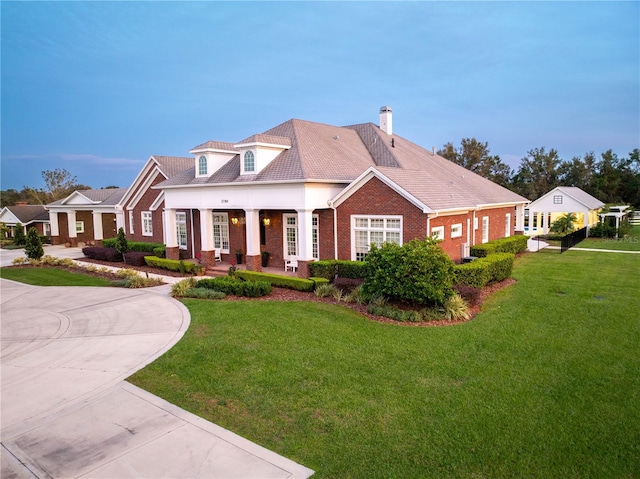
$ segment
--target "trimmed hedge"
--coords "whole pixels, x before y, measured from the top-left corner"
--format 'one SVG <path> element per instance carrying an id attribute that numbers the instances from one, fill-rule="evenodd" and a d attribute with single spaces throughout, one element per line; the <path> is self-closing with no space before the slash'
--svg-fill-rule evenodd
<path id="1" fill-rule="evenodd" d="M 310 292 L 314 290 L 316 283 L 312 280 L 286 276 L 243 270 L 234 272 L 237 277 L 246 281 L 266 281 L 275 287 L 279 287 L 301 291 Z"/>
<path id="2" fill-rule="evenodd" d="M 162 248 L 162 250 L 166 249 L 165 245 L 161 243 L 143 242 L 127 241 L 127 245 L 128 251 L 147 252 L 155 252 L 155 248 Z M 115 247 L 116 242 L 118 238 L 110 238 L 102 240 L 103 247 Z"/>
<path id="3" fill-rule="evenodd" d="M 322 277 L 310 277 L 309 280 L 314 282 L 315 285 L 314 290 L 318 288 L 320 286 L 324 284 L 328 284 L 331 282 L 327 279 Z"/>
<path id="4" fill-rule="evenodd" d="M 270 294 L 272 290 L 271 284 L 267 281 L 244 281 L 230 277 L 218 277 L 216 278 L 210 278 L 199 280 L 196 284 L 196 288 L 205 288 L 236 296 L 255 297 L 265 296 Z"/>
<path id="5" fill-rule="evenodd" d="M 152 256 L 154 255 L 150 252 L 129 251 L 129 252 L 123 254 L 125 263 L 129 265 L 136 266 L 145 266 L 146 264 L 145 260 L 145 256 Z"/>
<path id="6" fill-rule="evenodd" d="M 470 248 L 470 255 L 480 258 L 488 256 L 495 253 L 510 253 L 517 254 L 526 251 L 529 237 L 524 235 L 515 235 L 490 241 L 486 243 L 475 245 Z"/>
<path id="7" fill-rule="evenodd" d="M 160 268 L 182 273 L 194 273 L 196 265 L 194 263 L 178 260 L 174 260 L 162 258 L 159 258 L 155 256 L 145 256 L 144 259 L 148 266 Z"/>
<path id="8" fill-rule="evenodd" d="M 501 281 L 510 277 L 512 271 L 515 255 L 512 253 L 495 253 L 485 257 L 480 258 L 471 262 L 455 266 L 454 270 L 456 278 L 455 284 L 478 288 L 482 288 L 490 283 Z"/>
<path id="9" fill-rule="evenodd" d="M 359 261 L 335 260 L 322 260 L 320 261 L 316 261 L 309 264 L 311 275 L 314 277 L 322 277 L 332 281 L 337 272 L 338 277 L 360 279 L 364 279 L 364 272 L 365 262 Z"/>
<path id="10" fill-rule="evenodd" d="M 114 262 L 122 262 L 123 258 L 122 254 L 118 252 L 115 248 L 111 247 L 84 247 L 81 252 L 87 257 L 91 259 L 103 261 Z"/>

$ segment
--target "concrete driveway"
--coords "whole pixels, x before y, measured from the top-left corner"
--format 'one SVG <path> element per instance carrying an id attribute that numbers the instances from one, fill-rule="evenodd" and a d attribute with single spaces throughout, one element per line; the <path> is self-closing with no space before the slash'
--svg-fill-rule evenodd
<path id="1" fill-rule="evenodd" d="M 307 478 L 312 471 L 183 410 L 128 383 L 124 379 L 168 350 L 182 337 L 189 324 L 189 313 L 182 304 L 167 296 L 143 290 L 128 290 L 119 288 L 35 287 L 0 279 L 1 297 L 1 398 L 2 478 L 156 478 L 160 477 L 227 478 Z"/>

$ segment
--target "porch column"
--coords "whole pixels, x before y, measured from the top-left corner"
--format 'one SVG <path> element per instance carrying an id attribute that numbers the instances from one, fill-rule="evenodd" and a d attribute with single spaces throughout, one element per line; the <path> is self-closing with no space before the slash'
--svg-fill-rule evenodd
<path id="1" fill-rule="evenodd" d="M 524 205 L 520 204 L 516 205 L 515 212 L 516 216 L 515 229 L 516 234 L 518 232 L 524 233 L 524 211 L 525 209 Z"/>
<path id="2" fill-rule="evenodd" d="M 246 239 L 247 243 L 246 248 L 246 265 L 248 270 L 257 271 L 262 271 L 261 261 L 260 238 L 259 210 L 255 209 L 245 209 L 246 223 L 245 221 Z"/>
<path id="3" fill-rule="evenodd" d="M 54 237 L 58 237 L 60 236 L 59 227 L 58 217 L 58 213 L 56 212 L 49 211 L 49 218 L 51 230 L 51 234 L 52 242 Z"/>
<path id="4" fill-rule="evenodd" d="M 166 248 L 166 258 L 178 260 L 179 258 L 179 250 L 176 226 L 176 209 L 164 209 L 164 233 Z"/>
<path id="5" fill-rule="evenodd" d="M 215 248 L 213 232 L 213 210 L 206 208 L 204 209 L 199 209 L 200 215 L 200 225 L 201 247 L 201 261 L 205 266 L 215 266 Z"/>
<path id="6" fill-rule="evenodd" d="M 92 211 L 93 219 L 93 235 L 95 241 L 102 241 L 104 238 L 102 219 L 102 213 L 100 212 Z"/>
<path id="7" fill-rule="evenodd" d="M 77 239 L 76 220 L 77 222 L 76 215 L 76 211 L 72 210 L 67 212 L 68 222 L 68 235 L 71 246 L 77 246 Z"/>
<path id="8" fill-rule="evenodd" d="M 124 211 L 122 210 L 116 210 L 115 214 L 116 218 L 116 232 L 121 228 L 123 228 L 123 230 L 126 230 Z"/>
<path id="9" fill-rule="evenodd" d="M 297 272 L 299 277 L 308 278 L 310 274 L 309 264 L 314 261 L 313 256 L 313 233 L 312 222 L 313 210 L 296 210 L 298 214 L 298 241 L 299 245 L 298 258 L 298 267 Z"/>
<path id="10" fill-rule="evenodd" d="M 542 212 L 542 226 L 543 234 L 546 235 L 547 233 L 547 220 L 548 214 L 545 210 L 545 212 Z"/>

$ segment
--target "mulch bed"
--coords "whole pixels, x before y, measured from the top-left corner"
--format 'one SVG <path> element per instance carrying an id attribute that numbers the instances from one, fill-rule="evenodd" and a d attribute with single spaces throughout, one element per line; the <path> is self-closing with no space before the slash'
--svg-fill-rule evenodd
<path id="1" fill-rule="evenodd" d="M 459 324 L 470 321 L 477 314 L 481 311 L 482 304 L 486 298 L 495 292 L 508 287 L 517 282 L 513 279 L 509 278 L 503 281 L 491 284 L 483 289 L 477 304 L 470 306 L 470 320 L 442 320 L 416 323 L 402 322 L 368 313 L 366 305 L 354 303 L 339 302 L 331 297 L 320 298 L 311 292 L 304 292 L 283 288 L 274 287 L 270 295 L 260 298 L 251 298 L 228 296 L 224 300 L 231 301 L 248 301 L 265 300 L 288 301 L 310 301 L 331 304 L 337 304 L 347 307 L 372 320 L 383 323 L 414 327 L 422 327 L 445 326 Z M 116 263 L 84 258 L 80 258 L 81 262 L 131 269 L 158 275 L 177 277 L 188 277 L 192 275 L 146 266 L 133 266 L 122 263 Z M 97 277 L 101 277 L 111 280 L 118 279 L 113 273 L 89 272 L 84 268 L 80 267 L 65 268 L 71 271 L 82 272 Z M 14 267 L 31 267 L 27 265 Z"/>

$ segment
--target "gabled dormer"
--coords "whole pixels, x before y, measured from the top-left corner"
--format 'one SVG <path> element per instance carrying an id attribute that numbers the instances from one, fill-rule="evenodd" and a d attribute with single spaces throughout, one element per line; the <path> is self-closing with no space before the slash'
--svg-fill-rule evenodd
<path id="1" fill-rule="evenodd" d="M 291 148 L 291 139 L 286 137 L 258 134 L 250 137 L 232 146 L 240 153 L 240 171 L 241 175 L 253 175 L 259 173 L 273 160 L 284 151 Z"/>
<path id="2" fill-rule="evenodd" d="M 238 153 L 234 148 L 233 144 L 224 142 L 209 141 L 194 148 L 189 152 L 195 156 L 195 174 L 196 178 L 201 177 L 206 177 L 210 176 L 218 170 Z"/>

